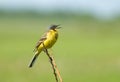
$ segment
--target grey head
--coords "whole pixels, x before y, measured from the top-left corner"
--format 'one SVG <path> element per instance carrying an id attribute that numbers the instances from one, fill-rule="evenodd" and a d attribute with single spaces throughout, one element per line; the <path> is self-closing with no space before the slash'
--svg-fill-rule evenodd
<path id="1" fill-rule="evenodd" d="M 58 29 L 62 27 L 57 27 L 61 25 L 52 25 L 48 28 L 53 30 Z"/>

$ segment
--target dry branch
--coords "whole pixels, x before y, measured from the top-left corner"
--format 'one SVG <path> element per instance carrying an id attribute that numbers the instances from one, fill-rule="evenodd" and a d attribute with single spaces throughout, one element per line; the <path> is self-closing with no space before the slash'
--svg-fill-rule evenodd
<path id="1" fill-rule="evenodd" d="M 52 66 L 53 71 L 56 81 L 57 82 L 58 82 L 58 77 L 60 81 L 61 82 L 62 82 L 62 78 L 56 64 L 54 59 L 53 56 L 51 56 L 48 52 L 48 51 L 45 46 L 43 42 L 44 51 L 48 57 Z"/>

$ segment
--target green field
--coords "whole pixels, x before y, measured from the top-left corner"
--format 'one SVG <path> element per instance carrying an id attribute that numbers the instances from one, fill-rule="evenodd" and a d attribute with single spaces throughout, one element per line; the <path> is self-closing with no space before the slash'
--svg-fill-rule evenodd
<path id="1" fill-rule="evenodd" d="M 39 39 L 40 37 L 45 31 L 50 24 L 61 24 L 61 28 L 62 27 L 59 31 L 59 38 L 57 42 L 54 46 L 52 50 L 52 54 L 53 52 L 58 67 L 61 73 L 64 82 L 120 82 L 120 20 L 104 21 L 100 21 L 92 18 L 76 17 L 77 16 L 69 17 L 52 17 L 48 16 L 48 17 L 3 17 L 0 18 L 0 82 L 55 82 L 54 76 L 52 70 L 52 69 L 47 56 L 43 53 L 42 52 L 38 59 L 33 68 L 28 68 L 28 65 L 33 55 L 33 50 L 36 43 Z"/>

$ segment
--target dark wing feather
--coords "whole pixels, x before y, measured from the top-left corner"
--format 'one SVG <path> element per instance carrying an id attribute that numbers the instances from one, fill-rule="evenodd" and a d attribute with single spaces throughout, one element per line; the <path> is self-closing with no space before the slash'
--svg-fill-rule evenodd
<path id="1" fill-rule="evenodd" d="M 41 39 L 40 37 L 40 39 L 37 43 L 34 50 L 35 52 L 41 44 L 43 42 L 47 39 L 46 36 L 48 34 L 45 33 L 42 37 Z"/>

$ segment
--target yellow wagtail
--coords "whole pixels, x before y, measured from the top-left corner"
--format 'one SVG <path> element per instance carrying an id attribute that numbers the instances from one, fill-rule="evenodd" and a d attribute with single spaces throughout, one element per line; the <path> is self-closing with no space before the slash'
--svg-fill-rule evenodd
<path id="1" fill-rule="evenodd" d="M 31 62 L 30 63 L 29 67 L 32 67 L 36 59 L 41 52 L 42 51 L 44 50 L 44 45 L 46 49 L 48 49 L 52 47 L 56 41 L 58 37 L 58 33 L 57 29 L 61 28 L 57 26 L 60 26 L 58 25 L 51 25 L 49 28 L 49 29 L 41 38 L 36 45 L 34 50 L 34 54 L 35 54 Z"/>

